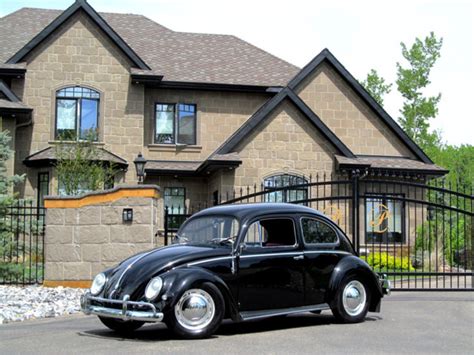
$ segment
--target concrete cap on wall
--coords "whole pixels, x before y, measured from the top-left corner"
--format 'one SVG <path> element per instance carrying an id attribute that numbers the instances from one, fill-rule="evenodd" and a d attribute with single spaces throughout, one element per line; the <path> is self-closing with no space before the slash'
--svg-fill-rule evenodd
<path id="1" fill-rule="evenodd" d="M 152 198 L 156 199 L 160 198 L 160 187 L 156 185 L 120 185 L 112 189 L 90 192 L 75 196 L 46 196 L 44 199 L 44 204 L 45 208 L 75 208 L 103 203 L 112 202 L 124 198 Z"/>

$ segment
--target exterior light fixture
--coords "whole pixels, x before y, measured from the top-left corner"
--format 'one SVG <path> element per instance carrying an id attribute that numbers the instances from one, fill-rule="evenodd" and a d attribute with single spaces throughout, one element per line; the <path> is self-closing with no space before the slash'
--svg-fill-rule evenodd
<path id="1" fill-rule="evenodd" d="M 143 183 L 143 182 L 145 175 L 145 166 L 147 162 L 147 160 L 143 157 L 141 153 L 140 152 L 134 161 L 133 161 L 136 169 L 136 173 L 138 178 L 138 182 L 139 184 Z"/>
<path id="2" fill-rule="evenodd" d="M 123 222 L 132 222 L 133 220 L 133 209 L 129 208 L 124 208 L 122 214 L 122 218 Z"/>

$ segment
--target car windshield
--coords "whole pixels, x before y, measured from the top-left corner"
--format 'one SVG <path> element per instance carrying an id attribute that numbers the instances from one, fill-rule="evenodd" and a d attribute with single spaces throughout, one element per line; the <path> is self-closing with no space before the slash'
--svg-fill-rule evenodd
<path id="1" fill-rule="evenodd" d="M 176 239 L 176 243 L 207 244 L 232 244 L 236 239 L 239 229 L 239 223 L 236 218 L 227 216 L 204 216 L 202 217 L 192 218 L 184 224 L 177 234 Z"/>

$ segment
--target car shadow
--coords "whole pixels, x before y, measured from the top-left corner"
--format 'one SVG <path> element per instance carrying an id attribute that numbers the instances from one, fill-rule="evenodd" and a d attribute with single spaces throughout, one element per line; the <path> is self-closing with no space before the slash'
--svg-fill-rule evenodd
<path id="1" fill-rule="evenodd" d="M 256 320 L 237 323 L 228 320 L 224 320 L 221 326 L 212 337 L 213 338 L 224 336 L 228 336 L 275 331 L 279 330 L 332 325 L 345 325 L 340 323 L 329 313 L 316 315 L 309 313 L 295 315 L 274 317 L 261 320 Z M 153 341 L 167 341 L 180 339 L 171 331 L 165 325 L 161 324 L 152 324 L 146 325 L 133 333 L 125 335 L 116 332 L 104 327 L 99 329 L 84 330 L 77 335 L 101 338 L 120 341 L 138 341 L 142 342 Z M 366 322 L 382 320 L 380 316 L 370 315 L 365 320 Z"/>

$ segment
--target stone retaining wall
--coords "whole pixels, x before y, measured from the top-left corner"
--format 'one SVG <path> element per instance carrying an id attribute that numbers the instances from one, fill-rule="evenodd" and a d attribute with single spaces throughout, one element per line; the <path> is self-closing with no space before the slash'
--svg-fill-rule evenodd
<path id="1" fill-rule="evenodd" d="M 95 275 L 106 268 L 110 267 L 130 256 L 142 251 L 150 249 L 163 242 L 154 236 L 159 226 L 158 211 L 162 209 L 159 190 L 155 185 L 140 185 L 138 186 L 123 186 L 110 190 L 87 194 L 74 198 L 49 197 L 45 199 L 46 215 L 45 248 L 45 285 L 87 286 Z M 131 208 L 133 212 L 133 222 L 123 222 L 122 213 L 124 208 Z"/>

